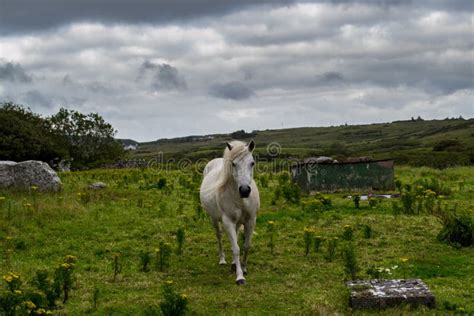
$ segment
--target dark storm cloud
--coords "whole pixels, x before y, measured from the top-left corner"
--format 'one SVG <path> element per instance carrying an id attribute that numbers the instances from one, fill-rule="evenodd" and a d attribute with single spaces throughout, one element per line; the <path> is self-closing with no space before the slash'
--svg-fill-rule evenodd
<path id="1" fill-rule="evenodd" d="M 20 64 L 16 64 L 9 62 L 2 62 L 0 59 L 0 81 L 4 80 L 5 81 L 16 82 L 27 83 L 32 81 L 32 79 L 30 75 L 28 75 Z"/>
<path id="2" fill-rule="evenodd" d="M 288 5 L 294 3 L 294 0 L 236 0 L 232 1 L 212 0 L 162 0 L 158 1 L 150 0 L 139 0 L 135 1 L 123 0 L 73 0 L 69 1 L 59 0 L 1 0 L 0 5 L 0 33 L 13 33 L 46 29 L 74 22 L 87 21 L 98 21 L 108 23 L 145 23 L 158 24 L 213 15 L 229 13 L 233 11 L 243 9 L 253 5 Z"/>
<path id="3" fill-rule="evenodd" d="M 147 60 L 141 65 L 138 80 L 142 79 L 146 77 L 151 72 L 151 84 L 152 88 L 156 91 L 163 90 L 183 90 L 187 89 L 187 85 L 185 80 L 178 72 L 177 68 L 165 63 L 161 64 L 156 64 L 151 62 Z"/>
<path id="4" fill-rule="evenodd" d="M 271 6 L 284 6 L 291 5 L 297 2 L 314 2 L 336 4 L 348 4 L 361 3 L 370 5 L 385 6 L 411 5 L 417 7 L 425 7 L 444 10 L 473 10 L 473 2 L 469 0 L 448 1 L 444 0 L 426 0 L 422 1 L 406 0 L 321 0 L 317 1 L 277 0 L 192 0 L 162 0 L 158 1 L 148 0 L 131 1 L 127 0 L 72 0 L 68 1 L 60 0 L 1 0 L 0 5 L 0 34 L 19 33 L 48 29 L 71 23 L 86 21 L 109 23 L 120 23 L 135 24 L 139 23 L 160 24 L 172 22 L 186 22 L 195 18 L 226 14 L 256 6 L 266 5 Z"/>
<path id="5" fill-rule="evenodd" d="M 209 90 L 209 94 L 215 97 L 224 99 L 239 100 L 244 100 L 249 98 L 255 95 L 254 91 L 241 82 L 237 81 L 232 81 L 227 83 L 221 84 L 215 84 L 211 86 Z"/>

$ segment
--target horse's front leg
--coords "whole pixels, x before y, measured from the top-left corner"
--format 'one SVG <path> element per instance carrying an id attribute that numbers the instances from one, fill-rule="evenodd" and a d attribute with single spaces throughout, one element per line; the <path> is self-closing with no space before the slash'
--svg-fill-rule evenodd
<path id="1" fill-rule="evenodd" d="M 233 256 L 233 261 L 236 267 L 236 282 L 238 285 L 245 284 L 245 280 L 241 266 L 240 261 L 240 249 L 238 245 L 237 235 L 236 230 L 236 223 L 231 220 L 227 216 L 223 215 L 222 220 L 225 229 L 228 235 L 229 240 L 231 244 Z"/>
<path id="2" fill-rule="evenodd" d="M 251 242 L 254 229 L 255 227 L 256 219 L 255 217 L 250 219 L 244 224 L 244 234 L 245 238 L 244 243 L 243 256 L 242 269 L 244 274 L 247 274 L 247 269 L 248 255 L 251 248 Z"/>
<path id="3" fill-rule="evenodd" d="M 220 265 L 224 265 L 226 264 L 225 255 L 223 250 L 222 241 L 222 235 L 221 228 L 219 224 L 219 220 L 213 218 L 212 221 L 212 223 L 215 229 L 217 241 L 218 243 L 219 259 L 219 263 Z"/>

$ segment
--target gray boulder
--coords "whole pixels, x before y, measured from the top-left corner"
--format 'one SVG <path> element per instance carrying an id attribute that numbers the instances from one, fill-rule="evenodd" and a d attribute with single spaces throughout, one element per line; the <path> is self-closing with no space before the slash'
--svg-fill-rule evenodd
<path id="1" fill-rule="evenodd" d="M 11 161 L 0 161 L 0 188 L 11 188 L 21 190 L 28 190 L 33 186 L 37 187 L 39 191 L 59 191 L 61 188 L 61 181 L 54 170 L 45 162 L 30 160 L 18 163 Z"/>
<path id="2" fill-rule="evenodd" d="M 93 189 L 97 190 L 106 188 L 108 186 L 103 182 L 97 182 L 92 184 L 88 187 L 91 189 Z"/>

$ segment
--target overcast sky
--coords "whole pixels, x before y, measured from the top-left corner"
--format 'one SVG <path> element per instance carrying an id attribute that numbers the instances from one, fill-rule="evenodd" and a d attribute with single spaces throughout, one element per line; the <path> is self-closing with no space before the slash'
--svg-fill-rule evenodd
<path id="1" fill-rule="evenodd" d="M 357 1 L 213 0 L 117 0 L 0 0 L 0 101 L 11 101 L 28 106 L 34 111 L 48 116 L 63 106 L 85 112 L 98 112 L 118 130 L 118 137 L 146 141 L 169 137 L 259 129 L 306 126 L 321 126 L 394 121 L 420 115 L 424 118 L 474 117 L 474 17 L 472 0 L 361 0 Z"/>

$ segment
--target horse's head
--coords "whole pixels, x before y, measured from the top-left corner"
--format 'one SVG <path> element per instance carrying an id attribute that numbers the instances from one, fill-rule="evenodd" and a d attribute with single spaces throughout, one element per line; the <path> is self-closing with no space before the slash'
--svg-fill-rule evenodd
<path id="1" fill-rule="evenodd" d="M 253 171 L 255 163 L 252 153 L 255 147 L 255 143 L 252 139 L 248 144 L 243 144 L 245 143 L 235 141 L 227 144 L 227 149 L 224 155 L 228 170 L 236 185 L 241 198 L 248 198 L 251 192 L 251 185 L 253 178 Z"/>

